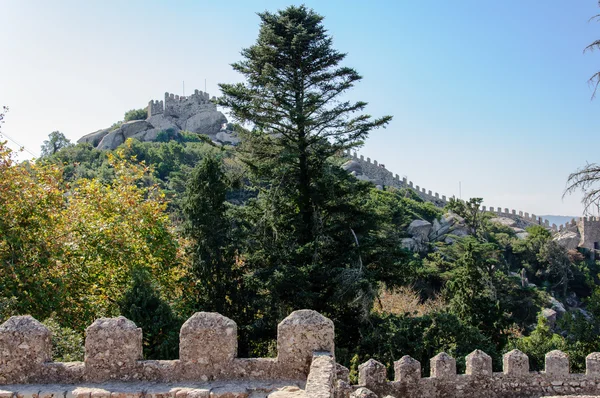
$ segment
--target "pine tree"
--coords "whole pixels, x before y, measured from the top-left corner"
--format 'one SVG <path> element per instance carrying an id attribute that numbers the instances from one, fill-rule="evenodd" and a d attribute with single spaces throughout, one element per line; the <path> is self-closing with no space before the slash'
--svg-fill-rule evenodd
<path id="1" fill-rule="evenodd" d="M 386 125 L 392 117 L 387 116 L 377 119 L 362 113 L 366 106 L 365 102 L 351 102 L 343 100 L 343 94 L 362 78 L 355 70 L 340 65 L 346 56 L 332 48 L 332 40 L 322 25 L 323 17 L 303 6 L 292 6 L 276 13 L 260 12 L 261 26 L 256 44 L 242 51 L 243 59 L 232 67 L 246 77 L 246 83 L 220 85 L 223 95 L 219 100 L 220 105 L 228 107 L 233 118 L 251 129 L 242 133 L 241 158 L 248 167 L 259 194 L 243 208 L 248 225 L 248 247 L 244 260 L 252 270 L 264 301 L 258 300 L 252 304 L 260 305 L 261 321 L 270 328 L 291 310 L 302 308 L 315 309 L 334 319 L 337 328 L 355 329 L 356 322 L 363 320 L 369 312 L 381 282 L 393 284 L 401 280 L 403 256 L 396 236 L 381 228 L 382 220 L 368 205 L 370 190 L 369 184 L 359 182 L 340 168 L 337 156 L 343 151 L 362 145 L 371 130 Z"/>
<path id="2" fill-rule="evenodd" d="M 179 329 L 182 322 L 177 319 L 169 305 L 161 296 L 149 273 L 142 269 L 135 269 L 133 273 L 133 282 L 119 303 L 121 314 L 132 321 L 143 330 L 143 343 L 144 359 L 174 359 L 178 358 Z"/>
<path id="3" fill-rule="evenodd" d="M 247 78 L 246 83 L 220 85 L 223 95 L 219 102 L 230 110 L 233 117 L 239 122 L 252 124 L 254 131 L 246 137 L 247 151 L 246 161 L 257 175 L 265 178 L 273 184 L 286 184 L 296 190 L 292 198 L 300 216 L 295 225 L 304 244 L 315 240 L 318 219 L 314 216 L 315 208 L 319 206 L 318 176 L 324 173 L 329 158 L 341 152 L 361 145 L 371 129 L 385 126 L 391 119 L 390 115 L 374 120 L 368 115 L 360 114 L 366 106 L 365 102 L 352 102 L 341 100 L 342 95 L 362 78 L 353 68 L 338 66 L 347 55 L 332 49 L 332 39 L 327 33 L 322 23 L 323 17 L 303 6 L 292 6 L 276 13 L 264 12 L 258 14 L 261 19 L 260 31 L 256 44 L 242 51 L 244 60 L 231 66 Z"/>
<path id="4" fill-rule="evenodd" d="M 185 232 L 192 242 L 192 271 L 196 280 L 197 292 L 197 310 L 216 311 L 228 316 L 233 316 L 232 308 L 240 304 L 236 298 L 242 289 L 240 285 L 241 269 L 236 262 L 236 251 L 240 249 L 235 244 L 234 235 L 235 228 L 227 213 L 228 207 L 226 200 L 227 193 L 229 189 L 229 183 L 222 167 L 222 160 L 215 155 L 209 155 L 194 169 L 183 200 L 183 209 L 186 216 Z"/>

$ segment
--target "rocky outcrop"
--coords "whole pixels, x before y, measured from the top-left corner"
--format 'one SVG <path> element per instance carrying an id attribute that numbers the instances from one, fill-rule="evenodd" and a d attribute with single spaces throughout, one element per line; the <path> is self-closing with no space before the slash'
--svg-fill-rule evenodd
<path id="1" fill-rule="evenodd" d="M 561 246 L 568 250 L 576 249 L 580 243 L 581 237 L 579 233 L 576 228 L 575 230 L 565 230 L 558 233 L 553 239 L 555 241 Z"/>
<path id="2" fill-rule="evenodd" d="M 240 140 L 239 136 L 232 131 L 228 131 L 224 130 L 226 131 L 219 131 L 216 135 L 216 139 L 221 142 L 224 143 L 229 144 L 236 145 L 240 143 Z"/>
<path id="3" fill-rule="evenodd" d="M 407 232 L 414 238 L 412 239 L 418 240 L 424 242 L 428 241 L 429 232 L 430 232 L 432 228 L 432 224 L 427 221 L 423 220 L 413 220 L 409 226 Z"/>
<path id="4" fill-rule="evenodd" d="M 447 235 L 464 236 L 468 235 L 468 229 L 463 218 L 456 214 L 451 212 L 445 214 L 438 220 L 434 220 L 432 229 L 429 234 L 429 241 L 449 241 L 452 239 Z M 452 243 L 451 241 L 446 243 Z"/>
<path id="5" fill-rule="evenodd" d="M 412 221 L 407 230 L 410 237 L 402 239 L 401 245 L 405 249 L 415 252 L 423 252 L 427 250 L 430 243 L 439 242 L 444 242 L 451 245 L 457 237 L 463 237 L 469 235 L 469 230 L 463 218 L 452 212 L 448 212 L 439 219 L 435 219 L 432 223 L 421 219 Z"/>
<path id="6" fill-rule="evenodd" d="M 196 90 L 190 97 L 181 97 L 166 93 L 164 101 L 150 101 L 148 108 L 149 117 L 145 120 L 139 120 L 127 122 L 116 128 L 99 130 L 81 137 L 78 141 L 88 143 L 101 150 L 112 150 L 122 144 L 129 138 L 137 139 L 141 141 L 155 141 L 161 132 L 177 133 L 183 131 L 206 135 L 218 143 L 224 143 L 235 144 L 239 143 L 239 138 L 235 132 L 227 130 L 227 118 L 217 108 L 213 101 L 209 101 L 209 95 Z"/>
<path id="7" fill-rule="evenodd" d="M 192 116 L 179 125 L 182 130 L 188 131 L 200 134 L 213 135 L 221 131 L 223 125 L 227 123 L 227 120 L 221 112 L 214 110 L 210 110 L 206 109 Z"/>
<path id="8" fill-rule="evenodd" d="M 110 133 L 111 129 L 107 128 L 90 133 L 80 138 L 77 142 L 80 143 L 88 143 L 95 147 L 97 147 L 100 142 L 106 135 Z"/>
<path id="9" fill-rule="evenodd" d="M 135 120 L 123 124 L 118 128 L 105 135 L 99 143 L 97 149 L 103 150 L 106 149 L 114 149 L 123 143 L 129 138 L 133 138 L 140 133 L 151 129 L 152 125 L 143 120 Z"/>
<path id="10" fill-rule="evenodd" d="M 175 131 L 180 130 L 179 126 L 172 121 L 163 114 L 158 114 L 149 117 L 146 121 L 151 124 L 153 128 L 165 131 L 171 129 Z"/>

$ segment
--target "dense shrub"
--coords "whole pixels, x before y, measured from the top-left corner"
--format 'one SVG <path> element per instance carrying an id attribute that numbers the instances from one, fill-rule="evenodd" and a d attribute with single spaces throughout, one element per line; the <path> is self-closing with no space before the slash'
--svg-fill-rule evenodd
<path id="1" fill-rule="evenodd" d="M 133 109 L 126 112 L 124 116 L 124 121 L 127 122 L 137 120 L 146 120 L 148 116 L 146 107 L 141 109 Z"/>

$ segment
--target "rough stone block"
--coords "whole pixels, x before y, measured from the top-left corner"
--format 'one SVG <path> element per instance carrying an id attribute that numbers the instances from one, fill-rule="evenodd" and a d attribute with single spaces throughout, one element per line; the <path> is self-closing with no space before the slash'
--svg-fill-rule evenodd
<path id="1" fill-rule="evenodd" d="M 372 387 L 380 386 L 386 382 L 386 370 L 385 365 L 373 359 L 369 359 L 368 361 L 360 365 L 358 369 L 359 371 L 359 375 L 358 384 L 363 385 L 369 388 Z"/>
<path id="2" fill-rule="evenodd" d="M 12 390 L 8 390 L 0 389 L 0 398 L 13 398 L 14 394 L 15 394 Z"/>
<path id="3" fill-rule="evenodd" d="M 483 376 L 491 376 L 493 372 L 492 367 L 492 358 L 484 352 L 480 350 L 475 350 L 466 357 L 466 375 Z"/>
<path id="4" fill-rule="evenodd" d="M 98 319 L 86 329 L 85 350 L 85 365 L 87 378 L 92 381 L 119 380 L 127 380 L 140 378 L 138 361 L 142 359 L 142 330 L 136 326 L 133 322 L 122 316 L 115 318 L 102 318 Z"/>
<path id="5" fill-rule="evenodd" d="M 441 352 L 430 360 L 431 374 L 431 378 L 448 378 L 452 377 L 456 375 L 456 360 L 444 352 Z"/>
<path id="6" fill-rule="evenodd" d="M 395 381 L 398 381 L 410 383 L 417 383 L 421 377 L 421 366 L 420 362 L 407 355 L 405 355 L 399 360 L 394 363 Z"/>
<path id="7" fill-rule="evenodd" d="M 516 349 L 506 353 L 503 357 L 503 373 L 507 375 L 520 376 L 524 376 L 529 374 L 529 361 L 527 355 L 520 351 Z"/>
<path id="8" fill-rule="evenodd" d="M 187 392 L 187 398 L 210 398 L 210 390 L 208 389 L 193 389 Z"/>
<path id="9" fill-rule="evenodd" d="M 330 398 L 334 396 L 335 384 L 335 362 L 331 353 L 318 353 L 314 355 L 311 365 L 309 374 L 306 383 L 305 392 L 308 397 L 315 398 Z"/>
<path id="10" fill-rule="evenodd" d="M 349 369 L 338 363 L 336 363 L 336 369 L 335 367 L 336 375 L 336 380 L 340 380 L 344 381 L 348 383 L 350 382 L 349 377 Z"/>
<path id="11" fill-rule="evenodd" d="M 559 350 L 554 350 L 547 353 L 545 357 L 545 373 L 549 375 L 556 376 L 567 376 L 569 373 L 569 359 L 567 354 Z"/>
<path id="12" fill-rule="evenodd" d="M 591 375 L 596 376 L 600 375 L 600 353 L 598 352 L 593 352 L 595 353 L 590 353 L 586 358 L 586 375 Z"/>
<path id="13" fill-rule="evenodd" d="M 277 345 L 278 351 L 277 362 L 284 366 L 285 370 L 293 374 L 306 376 L 309 371 L 310 365 L 314 352 L 322 351 L 334 353 L 334 325 L 332 321 L 313 310 L 299 310 L 293 312 L 278 325 L 278 330 Z"/>
<path id="14" fill-rule="evenodd" d="M 377 395 L 370 390 L 366 388 L 359 388 L 353 392 L 350 396 L 350 398 L 378 398 Z"/>
<path id="15" fill-rule="evenodd" d="M 14 316 L 10 318 L 0 326 L 0 384 L 25 383 L 37 372 L 43 363 L 51 360 L 51 335 L 49 331 L 46 327 L 29 315 L 24 316 Z"/>
<path id="16" fill-rule="evenodd" d="M 205 312 L 197 312 L 182 325 L 180 332 L 180 352 L 179 356 L 181 361 L 186 362 L 198 363 L 203 365 L 207 365 L 217 363 L 221 364 L 232 361 L 237 355 L 237 326 L 234 321 L 224 316 L 217 313 Z"/>

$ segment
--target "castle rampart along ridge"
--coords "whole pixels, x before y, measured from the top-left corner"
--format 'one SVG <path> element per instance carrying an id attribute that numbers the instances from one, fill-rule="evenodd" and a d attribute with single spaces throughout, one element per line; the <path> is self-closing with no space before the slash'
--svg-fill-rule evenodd
<path id="1" fill-rule="evenodd" d="M 409 188 L 416 192 L 423 200 L 432 202 L 437 206 L 442 207 L 446 205 L 449 200 L 446 195 L 441 195 L 437 192 L 423 188 L 404 177 L 401 179 L 398 174 L 395 174 L 386 169 L 384 164 L 379 163 L 375 160 L 372 161 L 368 156 L 365 160 L 364 155 L 359 155 L 355 152 L 346 151 L 345 155 L 360 163 L 363 169 L 363 173 L 369 178 L 381 182 L 386 185 L 398 188 Z M 543 218 L 530 213 L 519 210 L 490 206 L 481 206 L 481 211 L 491 212 L 503 217 L 522 220 L 529 224 L 535 224 L 540 225 L 555 232 L 557 232 L 577 224 L 575 219 L 562 225 L 550 224 L 549 220 Z M 600 218 L 596 217 L 599 222 Z"/>
<path id="2" fill-rule="evenodd" d="M 600 395 L 600 352 L 586 356 L 586 374 L 570 374 L 569 357 L 562 351 L 553 351 L 546 354 L 544 372 L 530 372 L 528 356 L 516 349 L 503 355 L 502 372 L 494 372 L 491 357 L 477 349 L 465 358 L 466 372 L 458 375 L 456 359 L 443 352 L 430 359 L 430 377 L 423 377 L 421 363 L 407 355 L 393 362 L 393 380 L 388 379 L 386 366 L 372 358 L 359 366 L 358 385 L 350 385 L 348 369 L 334 362 L 334 327 L 332 321 L 312 310 L 298 310 L 289 315 L 278 325 L 276 358 L 237 358 L 237 326 L 234 321 L 217 313 L 199 312 L 186 321 L 180 330 L 180 352 L 178 360 L 142 360 L 142 330 L 125 317 L 97 319 L 86 331 L 85 360 L 81 362 L 58 363 L 51 361 L 51 335 L 46 327 L 30 316 L 14 316 L 0 326 L 0 398 L 52 398 L 56 397 L 91 398 L 212 398 L 249 397 L 247 390 L 234 394 L 230 391 L 219 393 L 210 390 L 214 384 L 235 386 L 278 381 L 279 385 L 294 383 L 305 388 L 298 397 L 312 398 L 393 397 L 429 398 L 438 397 L 474 398 L 485 397 L 537 397 L 551 395 L 583 394 Z"/>

